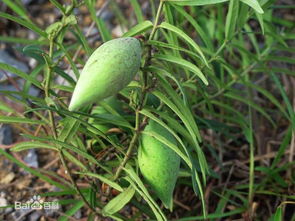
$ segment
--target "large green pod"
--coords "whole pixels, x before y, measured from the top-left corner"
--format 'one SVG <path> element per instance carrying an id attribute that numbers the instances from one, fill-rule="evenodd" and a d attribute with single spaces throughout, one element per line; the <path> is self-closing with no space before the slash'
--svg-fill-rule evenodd
<path id="1" fill-rule="evenodd" d="M 120 38 L 108 41 L 95 50 L 86 63 L 82 71 L 73 93 L 69 108 L 70 111 L 77 110 L 85 105 L 99 101 L 115 94 L 128 85 L 140 68 L 141 54 L 141 46 L 138 39 L 131 37 L 126 37 L 124 38 Z"/>
<path id="2" fill-rule="evenodd" d="M 180 163 L 180 157 L 171 149 L 161 142 L 155 138 L 143 133 L 138 154 L 138 161 L 140 170 L 142 174 L 147 182 L 152 188 L 157 196 L 163 203 L 165 207 L 172 210 L 173 202 L 173 193 L 178 175 L 179 171 Z M 144 131 L 156 133 L 165 138 L 176 145 L 177 145 L 176 141 L 172 135 L 163 127 L 154 121 L 150 121 L 146 127 Z"/>

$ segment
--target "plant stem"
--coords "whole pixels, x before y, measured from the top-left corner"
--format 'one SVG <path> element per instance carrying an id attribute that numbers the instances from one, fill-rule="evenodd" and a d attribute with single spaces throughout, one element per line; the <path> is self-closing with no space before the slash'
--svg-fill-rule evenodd
<path id="1" fill-rule="evenodd" d="M 116 180 L 119 176 L 124 167 L 129 159 L 135 146 L 140 133 L 139 128 L 139 112 L 137 109 L 135 113 L 136 114 L 135 131 L 134 135 L 131 140 L 126 154 L 122 162 L 119 166 L 117 170 L 113 179 Z"/>
<path id="2" fill-rule="evenodd" d="M 141 123 L 140 120 L 140 113 L 139 113 L 143 106 L 147 92 L 148 87 L 147 82 L 147 73 L 145 70 L 143 74 L 142 97 L 138 106 L 135 111 L 135 131 L 133 136 L 131 140 L 125 156 L 123 160 L 117 169 L 115 175 L 113 179 L 114 180 L 118 179 L 118 178 L 124 167 L 130 158 L 134 148 L 135 147 L 141 131 L 142 130 L 144 129 L 145 122 L 147 121 L 147 117 L 145 116 L 142 121 Z M 149 37 L 149 40 L 152 40 L 155 34 L 163 6 L 163 1 L 161 0 L 158 8 L 154 24 L 153 23 L 153 28 Z M 146 67 L 150 65 L 151 56 L 151 52 L 152 48 L 151 45 L 148 45 L 148 55 L 145 62 L 143 66 Z M 143 127 L 140 126 L 143 125 Z"/>
<path id="3" fill-rule="evenodd" d="M 163 4 L 163 0 L 160 0 L 159 6 L 157 12 L 155 20 L 153 27 L 153 28 L 149 37 L 149 40 L 152 40 L 155 34 L 156 29 L 159 21 L 159 17 L 160 17 L 164 2 Z"/>
<path id="4" fill-rule="evenodd" d="M 49 60 L 47 63 L 47 74 L 45 78 L 44 87 L 45 96 L 47 99 L 51 97 L 50 96 L 49 92 L 52 75 L 54 65 L 52 65 L 53 55 L 54 43 L 54 39 L 50 39 L 49 52 Z M 97 215 L 100 215 L 89 203 L 77 185 L 69 169 L 62 151 L 62 146 L 59 152 L 59 153 L 61 161 L 68 174 L 72 184 L 77 192 L 81 197 L 82 199 L 89 209 Z M 54 138 L 57 140 L 58 136 L 55 124 L 54 115 L 53 113 L 50 109 L 48 112 L 49 116 L 49 119 Z"/>
<path id="5" fill-rule="evenodd" d="M 95 213 L 95 214 L 100 216 L 100 215 L 89 203 L 81 191 L 73 178 L 68 166 L 65 160 L 65 158 L 63 154 L 62 149 L 59 152 L 60 158 L 62 163 L 66 170 L 68 174 L 72 184 L 79 195 L 80 195 L 82 199 L 90 210 Z"/>
<path id="6" fill-rule="evenodd" d="M 229 41 L 225 40 L 224 41 L 217 51 L 216 52 L 210 59 L 208 62 L 209 63 L 210 63 L 214 60 L 216 59 L 219 54 L 220 53 L 221 53 L 223 49 L 224 49 L 228 42 Z"/>
<path id="7" fill-rule="evenodd" d="M 50 97 L 49 92 L 51 80 L 52 71 L 53 67 L 50 62 L 49 64 L 48 62 L 47 67 L 47 72 L 44 89 L 45 93 L 45 97 L 48 98 Z M 49 116 L 49 120 L 51 125 L 51 129 L 53 133 L 54 138 L 56 139 L 57 137 L 57 133 L 55 125 L 54 116 L 52 111 L 50 109 L 48 112 Z M 53 53 L 54 41 L 52 40 L 50 40 L 49 51 L 49 57 L 52 62 L 53 57 Z"/>

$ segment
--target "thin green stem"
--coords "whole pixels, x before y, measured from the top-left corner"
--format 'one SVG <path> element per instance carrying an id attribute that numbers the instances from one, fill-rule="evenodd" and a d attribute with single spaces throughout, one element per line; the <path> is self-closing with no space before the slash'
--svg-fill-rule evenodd
<path id="1" fill-rule="evenodd" d="M 222 44 L 214 54 L 215 55 L 212 55 L 208 62 L 208 64 L 212 63 L 222 51 L 225 47 L 229 41 L 225 40 Z M 188 80 L 189 81 L 193 81 L 193 80 L 195 77 L 195 75 L 191 76 Z M 203 65 L 200 68 L 201 71 L 203 71 L 203 69 L 207 66 Z"/>
<path id="2" fill-rule="evenodd" d="M 254 180 L 254 149 L 253 138 L 253 134 L 251 133 L 250 151 L 249 168 L 249 194 L 248 196 L 249 206 L 251 206 L 253 200 L 253 196 Z M 250 123 L 250 130 L 252 133 L 252 123 Z M 252 121 L 252 119 L 249 120 Z M 250 111 L 251 113 L 251 110 Z M 250 115 L 251 117 L 251 114 Z"/>
<path id="3" fill-rule="evenodd" d="M 45 96 L 49 101 L 50 96 L 49 92 L 54 66 L 57 64 L 53 64 L 53 60 L 54 44 L 54 39 L 58 36 L 56 36 L 50 39 L 49 50 L 47 65 L 47 70 L 45 78 L 44 87 Z M 71 182 L 75 189 L 82 199 L 89 209 L 93 212 L 98 215 L 100 215 L 89 203 L 79 188 L 74 179 L 66 162 L 64 155 L 62 151 L 62 146 L 59 152 L 59 153 L 61 161 L 69 176 Z M 49 119 L 54 138 L 57 139 L 58 137 L 57 130 L 55 125 L 55 121 L 53 112 L 50 109 L 48 112 L 49 116 Z"/>
<path id="4" fill-rule="evenodd" d="M 145 115 L 142 120 L 141 122 L 140 119 L 140 110 L 143 108 L 145 99 L 146 97 L 148 88 L 147 73 L 145 70 L 143 73 L 143 75 L 142 94 L 140 102 L 135 111 L 135 129 L 134 134 L 131 140 L 125 156 L 123 160 L 117 169 L 113 179 L 114 180 L 118 179 L 119 176 L 132 154 L 133 150 L 135 147 L 137 143 L 138 138 L 139 138 L 141 130 L 143 130 L 145 125 L 147 121 L 147 117 Z M 163 1 L 161 0 L 158 8 L 153 28 L 149 37 L 149 40 L 152 40 L 155 34 L 163 6 Z M 151 56 L 151 52 L 152 48 L 151 45 L 148 45 L 148 55 L 145 62 L 143 66 L 146 67 L 150 65 Z M 145 69 L 144 67 L 143 70 Z"/>
<path id="5" fill-rule="evenodd" d="M 254 147 L 253 128 L 253 116 L 255 113 L 254 114 L 250 105 L 248 106 L 249 114 L 249 132 L 248 136 L 249 148 L 249 185 L 248 198 L 248 202 L 250 218 L 250 220 L 253 215 L 252 207 L 254 188 Z M 248 99 L 253 101 L 253 93 L 250 87 L 249 86 L 247 91 L 248 93 Z M 245 78 L 249 83 L 250 79 L 249 75 L 248 74 Z"/>
<path id="6" fill-rule="evenodd" d="M 229 41 L 225 40 L 224 41 L 217 51 L 216 52 L 210 59 L 208 62 L 209 63 L 210 63 L 214 60 L 215 60 L 218 55 L 220 54 L 227 44 L 228 42 Z"/>
<path id="7" fill-rule="evenodd" d="M 47 74 L 46 74 L 44 87 L 45 97 L 48 99 L 50 97 L 49 92 L 52 75 L 53 66 L 52 66 L 51 62 L 53 58 L 54 41 L 52 39 L 50 42 L 49 49 L 49 53 L 50 63 L 47 63 Z M 57 138 L 57 132 L 56 130 L 54 116 L 52 111 L 50 110 L 48 111 L 49 117 L 49 122 L 50 120 L 51 128 L 52 132 L 55 139 Z"/>
<path id="8" fill-rule="evenodd" d="M 61 150 L 59 152 L 60 157 L 61 161 L 69 176 L 71 182 L 76 191 L 81 197 L 82 199 L 90 210 L 95 213 L 95 214 L 100 216 L 100 215 L 89 203 L 79 188 L 77 184 L 73 178 L 73 177 L 67 164 L 63 153 L 61 148 Z"/>
<path id="9" fill-rule="evenodd" d="M 122 162 L 119 166 L 117 170 L 113 179 L 116 180 L 119 176 L 123 169 L 130 157 L 136 144 L 138 138 L 140 133 L 139 128 L 139 122 L 140 124 L 139 117 L 139 111 L 136 111 L 136 114 L 135 131 L 134 135 L 131 140 L 127 151 L 125 156 Z"/>
<path id="10" fill-rule="evenodd" d="M 164 4 L 162 0 L 160 0 L 159 6 L 157 12 L 155 20 L 153 27 L 153 28 L 149 37 L 149 40 L 152 40 L 155 34 L 158 24 L 160 15 L 161 15 L 162 7 L 163 9 L 163 4 Z"/>
<path id="11" fill-rule="evenodd" d="M 52 67 L 51 63 L 48 63 L 47 66 L 47 73 L 45 83 L 45 96 L 48 97 L 49 97 L 49 91 L 51 79 L 52 71 L 53 67 Z M 53 58 L 53 53 L 54 45 L 54 41 L 52 40 L 50 40 L 49 49 L 49 53 L 48 55 L 51 61 Z"/>

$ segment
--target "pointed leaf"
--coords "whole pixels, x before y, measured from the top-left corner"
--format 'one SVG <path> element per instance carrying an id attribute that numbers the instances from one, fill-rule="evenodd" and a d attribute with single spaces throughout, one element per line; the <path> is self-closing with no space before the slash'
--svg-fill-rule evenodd
<path id="1" fill-rule="evenodd" d="M 239 0 L 253 8 L 257 13 L 263 14 L 264 12 L 259 3 L 257 0 Z"/>
<path id="2" fill-rule="evenodd" d="M 166 22 L 162 22 L 158 27 L 166 29 L 171 31 L 178 35 L 178 36 L 182 38 L 194 48 L 202 58 L 205 64 L 208 66 L 208 63 L 203 53 L 200 48 L 195 42 L 194 40 L 189 37 L 186 33 L 177 27 Z"/>
<path id="3" fill-rule="evenodd" d="M 26 142 L 22 142 L 17 144 L 12 148 L 9 150 L 14 151 L 16 152 L 25 150 L 29 149 L 38 148 L 43 148 L 55 150 L 59 150 L 53 145 L 52 145 L 45 143 L 33 141 L 30 141 Z"/>
<path id="4" fill-rule="evenodd" d="M 135 193 L 135 189 L 130 185 L 127 189 L 114 198 L 110 201 L 108 203 L 103 209 L 102 211 L 104 215 L 111 215 L 119 211 L 131 200 Z"/>
<path id="5" fill-rule="evenodd" d="M 182 66 L 192 72 L 202 80 L 205 85 L 207 85 L 209 84 L 208 81 L 204 75 L 199 68 L 195 65 L 189 62 L 188 61 L 172 55 L 162 54 L 156 54 L 154 57 L 154 58 L 162 60 L 169 62 L 174 63 L 178 65 Z"/>
<path id="6" fill-rule="evenodd" d="M 77 172 L 77 174 L 80 174 L 93 177 L 98 179 L 104 183 L 108 184 L 111 187 L 121 192 L 123 192 L 123 188 L 121 186 L 107 178 L 101 175 L 95 173 L 91 173 Z"/>
<path id="7" fill-rule="evenodd" d="M 146 21 L 145 21 L 136 25 L 130 29 L 130 30 L 125 33 L 124 33 L 122 37 L 128 37 L 135 36 L 139 34 L 143 33 L 148 30 L 152 28 L 153 26 L 152 22 L 148 20 Z"/>
<path id="8" fill-rule="evenodd" d="M 173 3 L 178 5 L 185 6 L 196 6 L 205 5 L 216 4 L 228 1 L 229 0 L 164 0 L 164 1 Z"/>

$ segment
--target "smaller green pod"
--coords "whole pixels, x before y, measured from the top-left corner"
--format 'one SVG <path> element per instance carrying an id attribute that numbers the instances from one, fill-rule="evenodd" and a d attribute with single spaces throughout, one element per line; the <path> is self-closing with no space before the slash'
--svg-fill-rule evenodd
<path id="1" fill-rule="evenodd" d="M 180 157 L 171 149 L 161 142 L 154 138 L 144 133 L 141 138 L 141 142 L 140 147 L 138 153 L 138 161 L 140 170 L 147 183 L 151 186 L 157 196 L 163 203 L 165 207 L 172 210 L 173 204 L 173 193 L 177 179 L 179 171 L 180 165 Z M 154 121 L 150 121 L 146 127 L 144 131 L 150 131 L 156 133 L 165 138 L 176 145 L 177 145 L 175 138 L 171 135 L 169 131 Z"/>
<path id="2" fill-rule="evenodd" d="M 70 111 L 78 110 L 85 105 L 100 101 L 117 93 L 129 84 L 139 70 L 141 61 L 141 45 L 138 39 L 131 37 L 124 37 L 111 40 L 103 44 L 95 50 L 86 63 L 76 84 L 69 107 Z"/>

